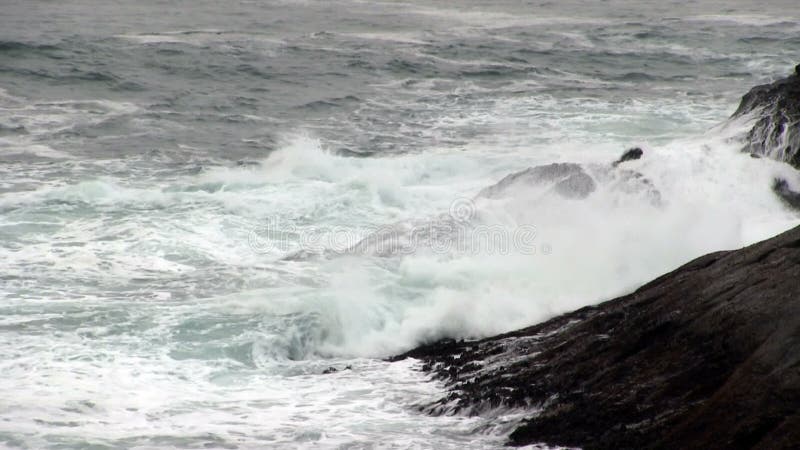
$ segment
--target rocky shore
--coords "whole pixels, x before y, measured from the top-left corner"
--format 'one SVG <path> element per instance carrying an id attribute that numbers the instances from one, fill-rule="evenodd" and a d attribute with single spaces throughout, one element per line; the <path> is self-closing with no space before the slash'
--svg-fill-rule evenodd
<path id="1" fill-rule="evenodd" d="M 736 118 L 745 115 L 755 114 L 757 119 L 746 136 L 744 150 L 754 155 L 765 156 L 787 162 L 796 168 L 800 169 L 800 65 L 796 65 L 794 73 L 773 83 L 754 87 L 743 97 L 732 118 Z"/>
<path id="2" fill-rule="evenodd" d="M 510 434 L 509 445 L 539 443 L 595 449 L 646 448 L 797 448 L 800 438 L 800 226 L 768 240 L 740 250 L 707 254 L 647 284 L 631 294 L 591 307 L 584 308 L 529 328 L 477 341 L 442 341 L 412 350 L 393 359 L 411 357 L 423 360 L 425 370 L 448 383 L 450 394 L 424 407 L 426 413 L 483 413 L 499 407 L 526 408 L 531 415 Z"/>
<path id="3" fill-rule="evenodd" d="M 739 250 L 719 252 L 703 256 L 643 286 L 631 294 L 569 313 L 532 327 L 481 340 L 465 341 L 445 340 L 425 345 L 391 359 L 417 358 L 423 362 L 422 368 L 447 384 L 449 393 L 421 408 L 429 414 L 490 414 L 500 408 L 516 408 L 530 413 L 509 436 L 508 445 L 542 444 L 590 449 L 640 449 L 644 448 L 697 449 L 800 448 L 800 226 L 770 239 Z M 800 159 L 800 65 L 796 73 L 778 82 L 754 88 L 744 97 L 734 117 L 755 114 L 753 129 L 745 138 L 744 151 L 781 160 L 798 167 Z M 791 206 L 800 195 L 790 189 L 785 180 L 776 180 L 773 190 Z"/>

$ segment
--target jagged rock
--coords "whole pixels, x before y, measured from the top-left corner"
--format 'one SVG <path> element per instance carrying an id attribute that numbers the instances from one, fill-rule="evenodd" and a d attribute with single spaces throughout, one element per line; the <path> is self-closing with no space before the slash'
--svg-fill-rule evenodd
<path id="1" fill-rule="evenodd" d="M 450 394 L 424 407 L 428 413 L 479 413 L 501 406 L 527 409 L 531 414 L 510 434 L 509 445 L 542 444 L 598 449 L 698 449 L 797 448 L 800 435 L 800 226 L 768 240 L 739 250 L 718 252 L 703 256 L 647 284 L 629 295 L 570 313 L 529 328 L 477 341 L 443 341 L 420 347 L 393 359 L 409 357 L 421 359 L 424 368 L 446 382 Z"/>
<path id="2" fill-rule="evenodd" d="M 732 116 L 734 118 L 749 114 L 755 114 L 757 118 L 753 126 L 747 134 L 743 150 L 752 154 L 765 155 L 781 161 L 787 162 L 796 168 L 800 168 L 800 65 L 797 65 L 794 74 L 770 84 L 757 86 L 753 88 L 743 97 L 739 106 Z"/>

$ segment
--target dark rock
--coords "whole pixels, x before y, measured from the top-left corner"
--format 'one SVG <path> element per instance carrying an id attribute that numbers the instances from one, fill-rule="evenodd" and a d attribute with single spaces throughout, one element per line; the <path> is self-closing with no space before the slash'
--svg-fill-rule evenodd
<path id="1" fill-rule="evenodd" d="M 792 190 L 785 179 L 777 178 L 773 180 L 772 191 L 782 200 L 784 204 L 792 208 L 800 210 L 800 193 Z"/>
<path id="2" fill-rule="evenodd" d="M 800 75 L 795 67 L 795 73 L 771 84 L 757 86 L 753 88 L 743 97 L 739 106 L 732 117 L 736 118 L 748 114 L 755 114 L 757 118 L 753 126 L 747 134 L 743 151 L 768 156 L 778 160 L 788 162 L 796 168 L 800 168 Z"/>
<path id="3" fill-rule="evenodd" d="M 339 371 L 340 370 L 332 366 L 326 369 L 321 373 L 324 374 L 331 374 L 335 373 Z M 352 365 L 348 365 L 341 370 L 352 370 Z"/>
<path id="4" fill-rule="evenodd" d="M 528 409 L 531 414 L 509 435 L 510 446 L 536 443 L 592 449 L 691 448 L 695 449 L 798 448 L 800 439 L 800 226 L 761 243 L 738 250 L 713 253 L 697 259 L 645 285 L 629 295 L 570 313 L 522 330 L 476 341 L 442 341 L 420 347 L 393 359 L 412 357 L 422 360 L 423 368 L 446 382 L 450 393 L 422 409 L 432 414 L 460 412 L 474 415 L 501 406 Z"/>
<path id="5" fill-rule="evenodd" d="M 481 190 L 478 196 L 488 198 L 499 198 L 505 196 L 511 188 L 518 187 L 549 186 L 560 195 L 567 198 L 578 199 L 585 198 L 597 188 L 594 180 L 579 164 L 569 163 L 554 163 L 545 165 L 533 167 L 508 175 L 495 184 Z"/>
<path id="6" fill-rule="evenodd" d="M 632 160 L 637 160 L 641 158 L 643 154 L 643 149 L 635 147 L 625 151 L 619 159 L 612 164 L 613 167 L 615 167 L 621 163 Z"/>

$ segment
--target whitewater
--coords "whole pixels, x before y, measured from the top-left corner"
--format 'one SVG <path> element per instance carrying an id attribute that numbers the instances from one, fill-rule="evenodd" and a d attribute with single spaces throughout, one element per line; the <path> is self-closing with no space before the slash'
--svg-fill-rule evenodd
<path id="1" fill-rule="evenodd" d="M 418 409 L 443 391 L 411 361 L 388 363 L 383 359 L 438 338 L 477 338 L 515 329 L 625 293 L 699 255 L 754 243 L 800 223 L 770 188 L 777 177 L 800 189 L 798 173 L 785 163 L 740 152 L 749 119 L 727 120 L 748 88 L 789 74 L 800 60 L 800 20 L 792 2 L 609 2 L 588 6 L 578 2 L 537 3 L 469 1 L 457 8 L 446 2 L 268 1 L 95 2 L 84 0 L 62 4 L 10 0 L 0 16 L 0 444 L 4 448 L 244 448 L 498 448 L 521 415 L 503 409 L 483 416 L 422 414 Z M 480 193 L 510 174 L 551 163 L 579 163 L 597 182 L 591 193 L 580 198 L 560 196 L 546 186 L 512 186 L 496 199 Z M 624 150 L 641 147 L 642 158 L 611 167 Z M 630 184 L 624 173 L 646 181 L 647 190 Z"/>

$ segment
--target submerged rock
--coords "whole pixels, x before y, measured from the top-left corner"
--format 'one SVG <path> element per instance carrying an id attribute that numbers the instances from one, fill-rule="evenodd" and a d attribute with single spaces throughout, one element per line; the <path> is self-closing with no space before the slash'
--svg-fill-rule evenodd
<path id="1" fill-rule="evenodd" d="M 477 197 L 493 199 L 519 195 L 521 190 L 536 189 L 544 193 L 551 193 L 566 199 L 585 199 L 595 192 L 601 186 L 608 187 L 613 191 L 632 196 L 641 196 L 654 205 L 661 205 L 661 195 L 652 182 L 637 171 L 617 169 L 617 165 L 623 162 L 641 158 L 643 151 L 639 148 L 630 148 L 611 166 L 592 164 L 583 165 L 574 163 L 555 163 L 532 167 L 508 175 L 496 183 L 481 190 Z"/>
<path id="2" fill-rule="evenodd" d="M 739 250 L 713 253 L 699 258 L 647 284 L 629 295 L 570 313 L 529 328 L 481 340 L 457 342 L 450 340 L 425 345 L 392 359 L 419 358 L 424 368 L 446 382 L 450 393 L 422 408 L 429 413 L 481 413 L 500 406 L 527 409 L 531 414 L 511 433 L 508 445 L 524 445 L 536 443 L 594 449 L 687 448 L 797 448 L 800 439 L 800 237 L 800 226 L 768 240 Z"/>
<path id="3" fill-rule="evenodd" d="M 610 182 L 610 186 L 615 190 L 626 194 L 630 196 L 639 196 L 645 199 L 652 205 L 659 206 L 663 205 L 662 197 L 660 192 L 649 179 L 639 172 L 631 170 L 616 170 L 611 173 Z"/>
<path id="4" fill-rule="evenodd" d="M 585 171 L 581 165 L 573 163 L 554 163 L 545 165 L 533 167 L 508 175 L 495 184 L 487 187 L 480 191 L 477 196 L 487 198 L 498 198 L 503 196 L 512 188 L 539 186 L 548 186 L 560 195 L 567 198 L 581 199 L 585 198 L 595 190 L 596 184 L 593 178 Z"/>
<path id="5" fill-rule="evenodd" d="M 426 220 L 404 221 L 384 226 L 369 234 L 354 245 L 339 252 L 333 252 L 340 254 L 366 254 L 375 256 L 386 257 L 401 255 L 410 255 L 423 248 L 436 250 L 451 249 L 456 246 L 459 236 L 465 232 L 467 223 L 471 217 L 465 217 L 460 220 L 451 214 L 443 214 Z"/>
<path id="6" fill-rule="evenodd" d="M 732 117 L 736 118 L 748 114 L 755 114 L 757 118 L 753 126 L 747 134 L 743 150 L 752 154 L 765 155 L 781 161 L 787 162 L 796 168 L 800 168 L 800 65 L 797 65 L 794 74 L 770 84 L 757 86 L 751 89 L 742 99 L 738 108 Z"/>

